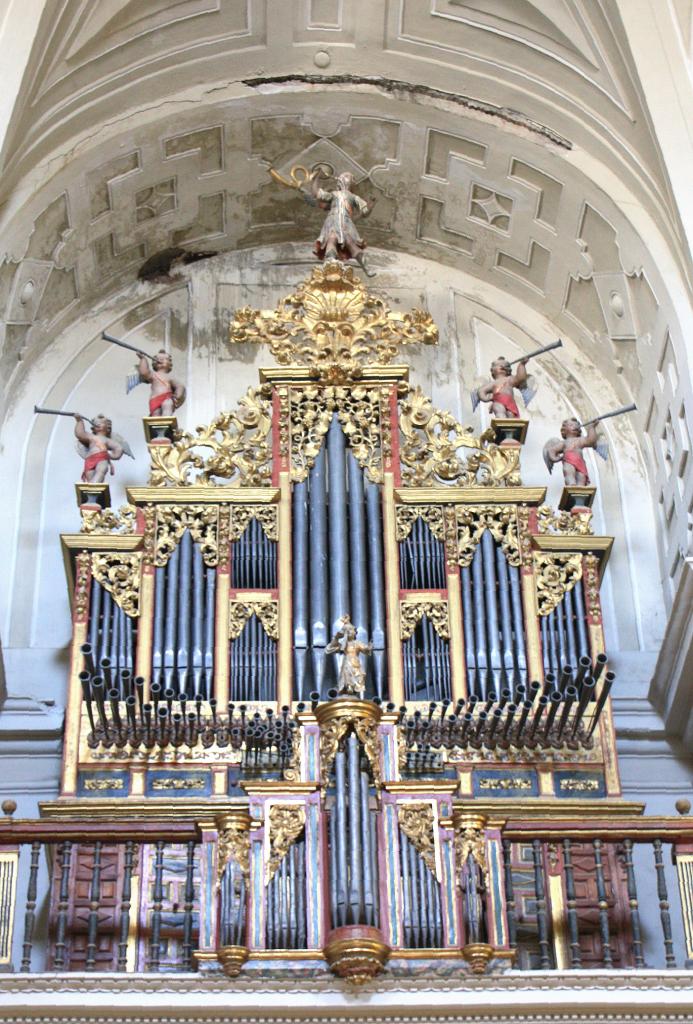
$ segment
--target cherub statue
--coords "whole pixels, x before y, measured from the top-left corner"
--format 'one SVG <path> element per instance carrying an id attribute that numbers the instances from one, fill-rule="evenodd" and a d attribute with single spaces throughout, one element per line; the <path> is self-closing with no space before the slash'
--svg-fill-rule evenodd
<path id="1" fill-rule="evenodd" d="M 79 414 L 74 414 L 75 421 L 75 435 L 77 439 L 79 453 L 84 460 L 84 466 L 81 481 L 91 483 L 103 483 L 108 472 L 114 473 L 112 462 L 118 460 L 125 454 L 132 455 L 126 443 L 121 439 L 112 438 L 112 421 L 101 413 L 90 420 L 91 431 L 85 428 L 85 418 Z"/>
<path id="2" fill-rule="evenodd" d="M 343 657 L 338 680 L 338 691 L 340 695 L 352 695 L 362 697 L 365 691 L 366 675 L 361 663 L 360 655 L 371 653 L 373 649 L 373 643 L 364 644 L 357 639 L 356 629 L 350 620 L 350 615 L 343 615 L 339 621 L 341 627 L 337 632 L 325 649 L 325 653 L 341 653 Z"/>
<path id="3" fill-rule="evenodd" d="M 185 402 L 186 392 L 184 385 L 172 375 L 173 363 L 171 355 L 162 348 L 151 360 L 151 370 L 147 355 L 139 350 L 138 382 L 151 383 L 151 394 L 149 402 L 149 416 L 170 416 Z"/>
<path id="4" fill-rule="evenodd" d="M 472 392 L 472 403 L 474 410 L 481 401 L 491 403 L 491 412 L 494 417 L 520 419 L 520 412 L 514 397 L 514 389 L 518 388 L 527 406 L 535 392 L 530 386 L 526 366 L 529 356 L 517 361 L 517 368 L 513 373 L 512 364 L 502 355 L 493 361 L 490 369 L 492 380 Z"/>
<path id="5" fill-rule="evenodd" d="M 544 460 L 550 473 L 557 462 L 562 462 L 565 484 L 569 486 L 586 486 L 590 484 L 589 473 L 582 452 L 584 448 L 592 447 L 606 459 L 607 453 L 598 441 L 597 432 L 594 424 L 587 425 L 587 432 L 583 435 L 583 427 L 577 418 L 571 417 L 561 423 L 561 438 L 551 438 L 543 448 Z"/>
<path id="6" fill-rule="evenodd" d="M 374 276 L 374 272 L 367 267 L 363 255 L 366 243 L 361 237 L 354 223 L 355 214 L 363 218 L 370 216 L 375 200 L 366 201 L 353 192 L 354 176 L 348 171 L 336 176 L 336 189 L 329 191 L 319 186 L 319 178 L 327 177 L 321 164 L 309 173 L 305 168 L 298 166 L 291 169 L 291 181 L 284 178 L 271 167 L 270 172 L 274 180 L 286 186 L 298 189 L 305 200 L 311 205 L 328 211 L 320 234 L 314 245 L 314 251 L 319 260 L 354 259 L 368 276 Z"/>

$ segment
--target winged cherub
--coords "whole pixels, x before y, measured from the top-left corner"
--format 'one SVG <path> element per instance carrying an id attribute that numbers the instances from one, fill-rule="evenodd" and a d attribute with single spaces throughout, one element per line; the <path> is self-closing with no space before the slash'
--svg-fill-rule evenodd
<path id="1" fill-rule="evenodd" d="M 172 375 L 173 363 L 171 355 L 161 348 L 151 360 L 151 368 L 147 357 L 143 352 L 138 353 L 140 358 L 136 383 L 145 382 L 151 385 L 151 394 L 149 402 L 149 416 L 172 416 L 175 410 L 185 402 L 186 392 L 185 386 Z"/>
<path id="2" fill-rule="evenodd" d="M 585 486 L 590 484 L 588 469 L 582 453 L 585 448 L 594 448 L 603 458 L 607 458 L 606 448 L 599 443 L 595 424 L 588 425 L 585 434 L 581 423 L 577 418 L 571 417 L 561 423 L 561 437 L 548 439 L 543 450 L 544 460 L 550 473 L 557 462 L 562 462 L 565 485 L 571 486 Z"/>
<path id="3" fill-rule="evenodd" d="M 491 363 L 490 371 L 492 380 L 482 385 L 472 392 L 472 405 L 475 410 L 480 401 L 490 403 L 493 417 L 519 419 L 520 413 L 514 394 L 514 389 L 518 388 L 527 406 L 535 393 L 530 385 L 526 365 L 529 357 L 519 360 L 515 371 L 507 358 L 500 356 Z"/>
<path id="4" fill-rule="evenodd" d="M 101 413 L 89 421 L 92 430 L 85 428 L 85 417 L 75 413 L 75 436 L 78 442 L 78 452 L 85 461 L 81 481 L 91 483 L 103 483 L 108 472 L 113 475 L 114 471 L 112 463 L 118 460 L 125 454 L 134 457 L 127 444 L 121 437 L 112 437 L 112 421 Z"/>

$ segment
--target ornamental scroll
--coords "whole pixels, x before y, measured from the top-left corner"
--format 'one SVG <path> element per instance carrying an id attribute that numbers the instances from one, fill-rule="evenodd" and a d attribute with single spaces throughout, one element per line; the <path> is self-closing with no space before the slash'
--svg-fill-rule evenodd
<path id="1" fill-rule="evenodd" d="M 503 447 L 494 443 L 495 432 L 490 428 L 477 437 L 471 427 L 464 427 L 450 414 L 434 408 L 431 400 L 418 388 L 408 390 L 399 402 L 401 443 L 400 449 L 403 483 L 409 486 L 430 486 L 440 484 L 471 487 L 484 486 L 514 486 L 520 484 L 519 463 L 519 448 Z"/>
<path id="2" fill-rule="evenodd" d="M 102 509 L 84 505 L 80 506 L 81 523 L 80 532 L 87 534 L 103 534 L 130 535 L 135 533 L 137 524 L 137 509 L 134 505 L 126 504 L 117 509 L 109 508 Z"/>
<path id="3" fill-rule="evenodd" d="M 280 365 L 309 366 L 321 382 L 330 384 L 352 381 L 360 376 L 364 365 L 387 365 L 397 356 L 400 346 L 410 344 L 436 344 L 438 339 L 438 330 L 430 315 L 418 308 L 406 313 L 392 312 L 382 299 L 371 293 L 352 268 L 338 263 L 330 262 L 314 268 L 310 277 L 291 294 L 280 301 L 275 310 L 237 309 L 230 331 L 230 342 L 234 344 L 252 342 L 269 345 L 272 354 Z"/>
<path id="4" fill-rule="evenodd" d="M 567 591 L 571 590 L 582 577 L 582 555 L 578 553 L 564 554 L 548 554 L 540 552 L 534 552 L 534 561 L 538 612 L 540 616 L 546 616 L 558 605 Z"/>
<path id="5" fill-rule="evenodd" d="M 400 603 L 400 624 L 401 638 L 405 640 L 410 638 L 419 622 L 424 615 L 430 621 L 439 637 L 444 640 L 449 640 L 450 634 L 449 625 L 448 604 L 444 601 L 407 600 Z"/>
<path id="6" fill-rule="evenodd" d="M 137 617 L 139 613 L 139 601 L 142 559 L 142 553 L 106 552 L 108 553 L 93 552 L 91 558 L 91 574 L 111 595 L 120 608 L 130 617 Z"/>
<path id="7" fill-rule="evenodd" d="M 240 401 L 236 411 L 220 413 L 209 425 L 196 427 L 196 433 L 178 432 L 173 445 L 150 444 L 149 448 L 151 463 L 150 483 L 154 486 L 214 486 L 218 480 L 232 486 L 268 486 L 271 481 L 271 407 L 267 399 L 268 392 L 251 388 Z M 209 450 L 210 454 L 203 457 L 203 450 Z"/>
<path id="8" fill-rule="evenodd" d="M 304 829 L 306 820 L 305 807 L 301 804 L 290 804 L 282 802 L 272 805 L 269 810 L 269 855 L 267 859 L 266 869 L 265 884 L 269 884 L 288 850 Z"/>

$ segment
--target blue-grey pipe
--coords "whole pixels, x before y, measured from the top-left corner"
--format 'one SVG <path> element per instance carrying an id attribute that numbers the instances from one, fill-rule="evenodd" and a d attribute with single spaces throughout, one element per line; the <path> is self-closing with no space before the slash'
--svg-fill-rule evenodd
<path id="1" fill-rule="evenodd" d="M 356 629 L 358 639 L 366 643 L 369 639 L 367 551 L 363 472 L 352 452 L 347 451 L 348 485 L 349 539 L 350 556 L 349 563 L 351 578 L 351 618 Z"/>
<path id="2" fill-rule="evenodd" d="M 177 631 L 178 619 L 177 615 L 179 596 L 178 569 L 180 557 L 180 546 L 178 545 L 170 556 L 167 567 L 166 606 L 166 614 L 164 626 L 164 681 L 167 688 L 171 687 L 175 677 L 175 656 L 177 644 Z"/>
<path id="3" fill-rule="evenodd" d="M 309 573 L 308 503 L 307 481 L 302 481 L 294 484 L 293 493 L 293 534 L 292 557 L 293 591 L 293 615 L 294 647 L 305 649 L 308 645 L 308 609 Z"/>
<path id="4" fill-rule="evenodd" d="M 348 900 L 353 922 L 363 923 L 363 857 L 361 827 L 360 751 L 359 739 L 352 732 L 347 741 L 348 763 L 348 811 L 349 833 L 349 895 Z"/>
<path id="5" fill-rule="evenodd" d="M 310 530 L 310 599 L 311 635 L 313 647 L 325 647 L 329 641 L 328 632 L 328 553 L 327 530 L 326 452 L 323 445 L 310 472 L 309 512 Z M 319 688 L 317 677 L 314 684 Z"/>
<path id="6" fill-rule="evenodd" d="M 578 650 L 576 642 L 575 614 L 574 599 L 574 588 L 566 592 L 563 603 L 564 607 L 566 639 L 567 659 L 567 663 L 573 666 L 577 665 L 578 657 Z"/>
<path id="7" fill-rule="evenodd" d="M 180 540 L 179 573 L 179 590 L 176 665 L 177 665 L 179 689 L 187 692 L 188 671 L 190 648 L 191 618 L 191 597 L 193 542 L 190 534 L 187 529 Z"/>
<path id="8" fill-rule="evenodd" d="M 478 691 L 476 667 L 476 649 L 474 627 L 474 616 L 472 600 L 472 587 L 470 570 L 468 566 L 463 566 L 460 571 L 462 598 L 463 627 L 464 637 L 468 687 L 469 693 L 476 693 L 480 695 Z"/>
<path id="9" fill-rule="evenodd" d="M 400 829 L 400 859 L 402 875 L 402 901 L 403 909 L 402 913 L 405 942 L 405 946 L 412 947 L 413 943 L 412 911 L 411 904 L 411 882 L 409 874 L 409 862 L 408 841 L 406 836 Z"/>
<path id="10" fill-rule="evenodd" d="M 372 871 L 372 859 L 370 827 L 369 790 L 369 781 L 367 772 L 360 771 L 360 796 L 361 842 L 363 861 L 363 899 L 365 924 L 374 925 L 374 883 Z"/>
<path id="11" fill-rule="evenodd" d="M 89 641 L 92 652 L 96 653 L 98 650 L 98 642 L 100 627 L 101 599 L 102 588 L 98 580 L 92 577 L 89 620 Z"/>
<path id="12" fill-rule="evenodd" d="M 486 694 L 488 679 L 487 675 L 488 665 L 486 632 L 487 624 L 484 603 L 484 574 L 481 547 L 477 544 L 472 561 L 472 598 L 474 609 L 474 626 L 476 645 L 476 658 L 478 695 L 483 698 Z"/>
<path id="13" fill-rule="evenodd" d="M 489 650 L 494 689 L 498 692 L 501 683 L 499 629 L 497 600 L 496 596 L 495 543 L 493 537 L 489 530 L 483 530 L 480 543 L 482 551 L 484 582 L 485 605 L 487 622 L 487 632 L 489 643 Z"/>
<path id="14" fill-rule="evenodd" d="M 205 571 L 205 607 L 204 632 L 204 659 L 206 695 L 208 699 L 213 696 L 214 647 L 215 631 L 215 612 L 216 582 L 217 576 L 215 567 L 207 567 Z"/>
<path id="15" fill-rule="evenodd" d="M 192 635 L 189 662 L 192 666 L 193 695 L 200 693 L 203 673 L 203 627 L 205 607 L 204 580 L 204 565 L 200 548 L 196 543 L 193 547 L 192 556 Z"/>
<path id="16" fill-rule="evenodd" d="M 339 920 L 339 924 L 347 924 L 348 848 L 347 819 L 346 764 L 346 755 L 340 750 L 335 757 L 335 794 L 336 816 L 336 839 L 338 872 L 337 883 L 337 901 Z"/>
<path id="17" fill-rule="evenodd" d="M 350 614 L 349 575 L 349 565 L 350 559 L 348 541 L 347 515 L 346 472 L 345 462 L 346 450 L 346 440 L 336 413 L 334 413 L 327 437 L 328 467 L 328 484 L 329 500 L 328 504 L 329 587 L 331 628 L 333 635 L 339 627 L 339 620 L 343 615 Z"/>
<path id="18" fill-rule="evenodd" d="M 512 611 L 513 629 L 515 636 L 515 655 L 521 684 L 526 684 L 527 678 L 527 665 L 526 658 L 524 620 L 521 590 L 520 571 L 517 567 L 508 564 L 507 568 L 510 585 L 511 605 Z"/>
<path id="19" fill-rule="evenodd" d="M 507 561 L 501 546 L 496 544 L 496 571 L 498 583 L 498 592 L 502 641 L 502 657 L 506 684 L 511 687 L 515 684 L 514 671 L 514 650 L 510 593 L 510 587 L 507 570 Z"/>
<path id="20" fill-rule="evenodd" d="M 578 634 L 578 652 L 580 657 L 585 656 L 590 656 L 590 646 L 587 631 L 583 589 L 582 581 L 578 581 L 573 588 L 576 613 L 576 622 Z"/>

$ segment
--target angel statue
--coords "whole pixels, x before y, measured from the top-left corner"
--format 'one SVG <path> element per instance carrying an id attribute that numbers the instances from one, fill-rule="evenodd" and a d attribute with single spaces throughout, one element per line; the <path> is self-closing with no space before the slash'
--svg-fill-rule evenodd
<path id="1" fill-rule="evenodd" d="M 545 463 L 550 473 L 557 462 L 562 462 L 565 485 L 570 486 L 588 486 L 590 482 L 589 475 L 582 451 L 589 447 L 593 448 L 604 460 L 608 460 L 608 446 L 605 440 L 599 438 L 595 425 L 605 419 L 636 411 L 636 404 L 630 404 L 594 418 L 582 424 L 575 416 L 564 420 L 561 425 L 561 438 L 550 438 L 544 446 L 543 453 Z"/>
<path id="2" fill-rule="evenodd" d="M 343 658 L 338 679 L 338 691 L 340 695 L 350 695 L 362 697 L 365 691 L 366 675 L 360 659 L 360 655 L 371 653 L 373 649 L 373 643 L 365 644 L 357 639 L 357 632 L 348 615 L 344 615 L 339 620 L 340 628 L 325 649 L 325 653 L 332 654 L 342 654 Z"/>
<path id="3" fill-rule="evenodd" d="M 112 435 L 112 421 L 101 413 L 92 420 L 86 420 L 91 426 L 91 431 L 85 427 L 85 416 L 75 413 L 75 434 L 78 444 L 78 452 L 85 461 L 81 481 L 91 483 L 103 483 L 108 472 L 113 475 L 114 471 L 112 463 L 118 460 L 125 454 L 134 457 L 126 441 L 117 435 Z"/>
<path id="4" fill-rule="evenodd" d="M 369 277 L 376 273 L 367 267 L 363 254 L 366 245 L 354 223 L 354 216 L 369 217 L 375 202 L 374 197 L 367 202 L 353 192 L 354 176 L 349 172 L 344 172 L 336 176 L 336 189 L 329 191 L 319 186 L 319 178 L 328 178 L 327 169 L 320 164 L 310 172 L 300 165 L 290 169 L 291 180 L 287 180 L 271 167 L 270 173 L 274 180 L 283 185 L 297 189 L 308 204 L 328 211 L 320 234 L 314 245 L 314 252 L 319 260 L 354 259 Z"/>
<path id="5" fill-rule="evenodd" d="M 473 411 L 477 408 L 479 402 L 490 402 L 493 417 L 502 418 L 520 419 L 520 412 L 515 400 L 514 389 L 518 389 L 527 407 L 536 393 L 532 377 L 527 373 L 526 364 L 530 359 L 563 346 L 560 339 L 511 362 L 504 357 L 499 357 L 492 362 L 490 370 L 492 380 L 473 390 L 471 394 Z M 518 368 L 513 371 L 514 365 Z"/>
<path id="6" fill-rule="evenodd" d="M 161 348 L 151 359 L 151 368 L 146 354 L 139 351 L 138 382 L 150 383 L 151 391 L 149 403 L 149 416 L 171 416 L 184 403 L 186 395 L 185 386 L 172 375 L 173 363 L 171 354 Z"/>

